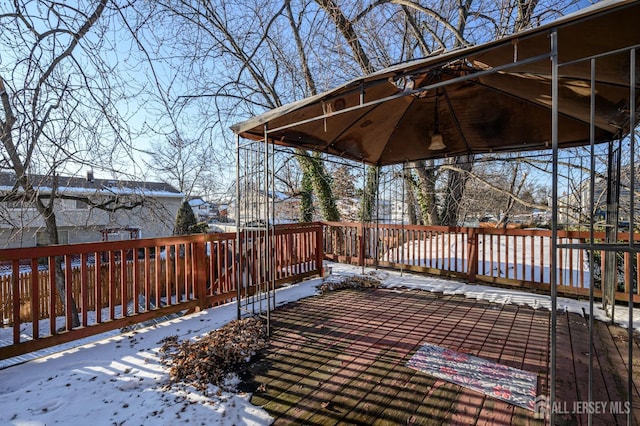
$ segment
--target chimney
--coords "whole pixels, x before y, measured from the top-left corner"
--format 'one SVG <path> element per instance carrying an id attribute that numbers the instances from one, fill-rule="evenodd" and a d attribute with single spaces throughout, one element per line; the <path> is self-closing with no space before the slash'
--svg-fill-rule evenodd
<path id="1" fill-rule="evenodd" d="M 93 170 L 88 170 L 86 174 L 86 178 L 88 182 L 92 182 L 94 181 Z"/>

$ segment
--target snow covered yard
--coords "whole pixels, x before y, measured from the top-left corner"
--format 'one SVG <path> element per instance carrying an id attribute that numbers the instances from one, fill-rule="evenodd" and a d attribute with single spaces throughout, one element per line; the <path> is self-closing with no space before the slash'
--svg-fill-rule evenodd
<path id="1" fill-rule="evenodd" d="M 202 312 L 80 346 L 25 363 L 0 370 L 0 424 L 23 425 L 49 425 L 59 423 L 70 425 L 91 423 L 96 425 L 145 424 L 213 424 L 258 425 L 271 423 L 272 419 L 264 410 L 249 403 L 250 395 L 225 391 L 210 385 L 206 395 L 190 386 L 166 387 L 169 381 L 168 368 L 161 364 L 159 350 L 165 337 L 175 335 L 181 340 L 196 338 L 222 326 L 236 317 L 236 304 L 231 304 L 210 309 Z M 505 304 L 527 305 L 539 309 L 549 309 L 550 301 L 548 296 L 478 285 L 390 271 L 378 271 L 374 274 L 388 288 L 408 287 L 447 294 L 453 294 Z M 322 279 L 313 279 L 278 290 L 276 298 L 278 305 L 315 295 Z M 589 311 L 588 303 L 558 297 L 558 309 L 581 314 Z M 334 275 L 339 276 L 362 273 L 362 268 L 338 264 L 331 264 Z M 616 322 L 624 327 L 628 327 L 626 306 L 616 309 Z M 640 312 L 635 309 L 633 328 L 640 331 Z M 603 311 L 595 309 L 595 319 L 607 319 Z M 364 273 L 372 273 L 373 269 L 366 269 Z"/>

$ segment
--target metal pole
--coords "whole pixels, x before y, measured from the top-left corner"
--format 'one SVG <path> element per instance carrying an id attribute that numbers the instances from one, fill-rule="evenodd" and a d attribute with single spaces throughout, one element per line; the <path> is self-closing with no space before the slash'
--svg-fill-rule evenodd
<path id="1" fill-rule="evenodd" d="M 404 222 L 405 208 L 405 183 L 406 163 L 403 163 L 402 169 L 401 182 L 401 191 L 402 189 L 401 198 L 401 207 L 402 205 L 401 214 L 401 241 L 400 245 L 402 248 L 401 257 L 402 255 L 401 266 L 401 276 L 403 276 L 405 261 L 406 260 L 405 255 L 406 250 L 408 250 L 408 247 L 405 247 L 405 226 Z"/>
<path id="2" fill-rule="evenodd" d="M 589 208 L 590 214 L 589 231 L 590 245 L 593 246 L 595 237 L 594 233 L 595 182 L 595 114 L 595 78 L 596 60 L 591 58 L 590 107 L 590 184 Z M 589 251 L 589 272 L 590 276 L 589 281 L 589 352 L 588 356 L 589 360 L 588 371 L 588 401 L 591 407 L 593 399 L 594 339 L 594 288 L 595 282 L 594 273 L 595 269 L 594 264 L 594 251 L 593 248 Z M 592 426 L 593 422 L 593 415 L 590 411 L 588 414 L 588 425 Z"/>
<path id="3" fill-rule="evenodd" d="M 553 29 L 550 36 L 551 48 L 552 83 L 551 87 L 552 105 L 552 208 L 552 223 L 550 277 L 551 314 L 550 347 L 550 402 L 551 406 L 550 415 L 550 424 L 555 424 L 555 414 L 553 409 L 556 399 L 556 349 L 557 337 L 556 333 L 557 321 L 557 290 L 556 286 L 557 278 L 557 249 L 558 223 L 558 107 L 558 36 L 557 29 Z"/>
<path id="4" fill-rule="evenodd" d="M 256 204 L 256 181 L 258 173 L 255 169 L 257 163 L 255 157 L 256 153 L 254 153 L 253 143 L 247 153 L 247 177 L 245 177 L 246 185 L 246 191 L 245 198 L 248 194 L 250 198 L 244 206 L 245 212 L 245 241 L 251 241 L 252 247 L 247 247 L 246 250 L 247 258 L 251 262 L 247 264 L 249 274 L 245 291 L 245 300 L 246 310 L 251 304 L 252 314 L 255 314 L 255 292 L 249 292 L 250 286 L 257 286 L 257 278 L 259 275 L 259 263 L 255 260 L 256 244 L 257 241 L 254 226 L 250 227 L 246 226 L 247 223 L 251 224 L 256 218 L 256 214 L 252 207 Z"/>
<path id="5" fill-rule="evenodd" d="M 272 199 L 272 206 L 271 211 L 272 221 L 270 247 L 271 256 L 270 257 L 270 272 L 269 276 L 271 281 L 270 283 L 271 295 L 271 304 L 269 308 L 269 319 L 271 310 L 276 308 L 275 293 L 276 267 L 276 263 L 275 259 L 276 255 L 276 237 L 275 232 L 276 210 L 276 206 L 275 197 L 276 193 L 275 178 L 275 144 L 272 142 L 270 151 L 271 161 L 271 182 L 272 192 L 274 196 Z M 283 203 L 283 200 L 279 201 Z"/>
<path id="6" fill-rule="evenodd" d="M 260 313 L 263 313 L 263 300 L 264 294 L 266 294 L 266 309 L 267 329 L 269 334 L 270 326 L 270 318 L 269 314 L 270 310 L 269 289 L 270 280 L 268 264 L 270 256 L 269 230 L 270 226 L 269 205 L 269 196 L 274 197 L 275 194 L 269 194 L 269 166 L 268 143 L 268 127 L 266 123 L 264 126 L 264 140 L 263 163 L 263 191 L 264 207 L 263 211 L 264 217 L 264 252 L 260 254 L 263 267 L 263 278 L 265 282 L 261 283 L 261 287 L 264 293 L 258 292 L 258 297 L 260 305 Z"/>
<path id="7" fill-rule="evenodd" d="M 372 200 L 368 200 L 369 194 L 367 190 L 368 188 L 368 174 L 366 169 L 366 165 L 363 161 L 363 191 L 362 204 L 361 225 L 362 237 L 360 243 L 364 245 L 365 243 L 365 226 L 366 216 L 371 214 L 371 210 L 367 203 L 372 202 Z M 363 262 L 361 266 L 362 275 L 365 273 L 365 263 L 366 263 L 363 257 Z M 366 254 L 365 247 L 360 247 L 360 252 L 364 253 L 364 257 L 366 258 Z M 363 95 L 361 93 L 361 100 Z"/>
<path id="8" fill-rule="evenodd" d="M 635 133 L 636 103 L 636 49 L 630 50 L 630 118 L 629 122 L 630 130 L 630 180 L 629 233 L 629 246 L 634 247 L 634 236 L 635 186 Z M 628 286 L 629 303 L 628 310 L 628 378 L 627 390 L 629 407 L 632 407 L 632 399 L 634 386 L 633 379 L 633 351 L 634 347 L 633 324 L 633 280 L 629 279 Z M 632 422 L 632 411 L 627 412 L 627 425 L 631 426 Z M 640 255 L 636 252 L 636 256 Z M 628 258 L 632 259 L 632 255 Z M 640 286 L 640 282 L 636 284 Z"/>
<path id="9" fill-rule="evenodd" d="M 235 206 L 236 242 L 237 252 L 236 256 L 237 260 L 237 265 L 236 269 L 237 273 L 236 280 L 237 293 L 236 295 L 237 315 L 237 319 L 241 320 L 241 289 L 243 284 L 242 281 L 242 257 L 240 237 L 240 157 L 240 135 L 237 135 L 236 140 L 236 195 Z"/>
<path id="10" fill-rule="evenodd" d="M 380 184 L 380 167 L 376 167 L 376 181 L 378 184 L 378 189 L 376 192 L 374 200 L 375 200 L 376 222 L 374 237 L 375 239 L 375 263 L 376 271 L 378 268 L 378 264 L 380 249 L 379 231 L 380 219 L 380 190 L 379 192 Z"/>

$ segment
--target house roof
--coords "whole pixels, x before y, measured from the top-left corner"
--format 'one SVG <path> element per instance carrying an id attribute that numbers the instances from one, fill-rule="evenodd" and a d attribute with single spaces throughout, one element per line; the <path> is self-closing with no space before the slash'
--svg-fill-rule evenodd
<path id="1" fill-rule="evenodd" d="M 102 179 L 94 178 L 90 179 L 77 177 L 59 176 L 56 177 L 57 185 L 54 185 L 53 176 L 49 176 L 34 174 L 30 174 L 28 178 L 32 185 L 41 192 L 50 192 L 54 186 L 62 193 L 94 194 L 99 193 L 107 194 L 132 195 L 178 198 L 183 198 L 183 194 L 172 186 L 168 184 L 160 182 L 135 181 L 125 180 Z M 13 189 L 16 183 L 16 175 L 12 173 L 0 173 L 0 191 L 8 191 Z"/>
<path id="2" fill-rule="evenodd" d="M 385 165 L 446 156 L 505 151 L 537 150 L 551 148 L 553 131 L 553 102 L 558 101 L 558 147 L 567 147 L 589 144 L 592 121 L 595 142 L 602 142 L 624 137 L 638 117 L 629 118 L 630 68 L 629 49 L 640 44 L 640 25 L 636 22 L 640 12 L 640 1 L 616 1 L 601 2 L 543 26 L 488 43 L 396 65 L 353 80 L 334 89 L 272 110 L 232 126 L 232 130 L 244 138 L 262 141 L 267 130 L 270 141 L 280 145 L 327 153 L 374 165 Z M 590 97 L 591 91 L 591 57 L 596 61 L 594 117 L 591 121 Z M 558 92 L 553 96 L 552 84 L 554 76 L 552 40 L 557 40 Z M 443 134 L 444 149 L 433 149 L 430 143 L 432 134 Z M 636 90 L 636 104 L 640 99 L 640 90 Z"/>
<path id="3" fill-rule="evenodd" d="M 191 197 L 188 201 L 191 207 L 198 207 L 203 206 L 216 207 L 215 203 L 204 200 L 200 197 Z"/>

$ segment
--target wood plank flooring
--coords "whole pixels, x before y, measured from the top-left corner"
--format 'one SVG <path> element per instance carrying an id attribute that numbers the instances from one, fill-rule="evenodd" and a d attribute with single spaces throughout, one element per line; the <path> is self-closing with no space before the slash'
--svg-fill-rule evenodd
<path id="1" fill-rule="evenodd" d="M 536 373 L 538 377 L 538 395 L 548 395 L 549 336 L 550 312 L 514 305 L 505 305 L 417 290 L 381 289 L 343 290 L 312 297 L 282 306 L 272 313 L 271 345 L 251 364 L 244 386 L 253 393 L 252 403 L 264 407 L 275 419 L 274 424 L 332 425 L 336 424 L 413 425 L 543 425 L 544 421 L 536 419 L 533 412 L 480 394 L 406 367 L 406 363 L 421 344 L 428 342 Z M 588 320 L 576 314 L 558 313 L 558 375 L 557 398 L 568 407 L 588 399 Z M 596 321 L 595 345 L 597 358 L 594 367 L 594 401 L 626 401 L 628 337 L 627 330 Z M 637 336 L 634 337 L 633 423 L 637 424 L 640 418 L 640 349 Z M 608 414 L 594 416 L 594 424 L 626 424 L 627 416 Z M 558 415 L 557 424 L 587 424 L 587 416 L 576 413 Z"/>

